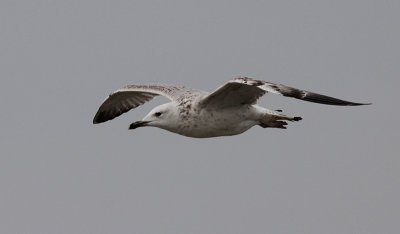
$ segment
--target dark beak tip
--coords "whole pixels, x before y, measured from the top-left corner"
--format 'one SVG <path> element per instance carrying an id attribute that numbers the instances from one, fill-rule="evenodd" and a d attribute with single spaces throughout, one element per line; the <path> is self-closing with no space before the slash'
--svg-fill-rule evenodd
<path id="1" fill-rule="evenodd" d="M 149 122 L 145 121 L 137 121 L 131 124 L 130 125 L 128 129 L 130 130 L 137 129 L 135 128 L 146 126 L 146 124 Z"/>
<path id="2" fill-rule="evenodd" d="M 128 129 L 131 130 L 135 129 L 139 127 L 137 124 L 133 123 L 131 124 L 130 125 Z"/>

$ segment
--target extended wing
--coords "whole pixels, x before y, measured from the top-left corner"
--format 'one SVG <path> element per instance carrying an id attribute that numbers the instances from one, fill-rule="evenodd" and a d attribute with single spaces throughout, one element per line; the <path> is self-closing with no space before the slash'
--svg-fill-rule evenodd
<path id="1" fill-rule="evenodd" d="M 185 87 L 181 87 L 162 85 L 129 85 L 121 89 L 117 90 L 111 94 L 109 96 L 102 104 L 99 108 L 93 120 L 94 124 L 105 122 L 119 116 L 124 113 L 145 103 L 151 100 L 156 96 L 161 95 L 166 97 L 174 101 Z"/>
<path id="2" fill-rule="evenodd" d="M 351 102 L 308 91 L 298 89 L 283 85 L 245 77 L 246 78 L 236 78 L 228 82 L 204 98 L 200 103 L 204 106 L 211 106 L 219 108 L 225 108 L 245 104 L 255 104 L 259 98 L 266 93 L 272 93 L 295 98 L 306 101 L 329 105 L 350 106 L 365 105 L 367 104 Z"/>

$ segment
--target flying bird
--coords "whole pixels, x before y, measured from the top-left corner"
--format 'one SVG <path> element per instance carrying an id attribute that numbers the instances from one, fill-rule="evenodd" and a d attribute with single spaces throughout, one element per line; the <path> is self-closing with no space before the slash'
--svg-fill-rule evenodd
<path id="1" fill-rule="evenodd" d="M 142 120 L 131 123 L 128 129 L 135 129 L 139 127 L 150 126 L 156 127 L 189 137 L 202 138 L 237 135 L 242 133 L 256 125 L 266 128 L 278 128 L 285 129 L 288 121 L 298 121 L 303 118 L 283 115 L 280 110 L 270 110 L 256 105 L 257 100 L 266 93 L 276 94 L 322 104 L 344 106 L 352 106 L 367 105 L 371 103 L 359 103 L 351 102 L 270 82 L 244 77 L 239 77 L 229 81 L 211 93 L 204 91 L 181 86 L 161 85 L 129 85 L 117 90 L 108 96 L 99 108 L 93 120 L 94 124 L 102 123 L 115 118 L 126 112 L 147 102 L 160 95 L 167 97 L 171 102 L 153 108 Z"/>

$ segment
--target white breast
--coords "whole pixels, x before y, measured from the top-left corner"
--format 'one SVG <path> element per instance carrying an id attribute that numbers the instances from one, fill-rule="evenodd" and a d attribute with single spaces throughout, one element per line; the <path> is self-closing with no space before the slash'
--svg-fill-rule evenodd
<path id="1" fill-rule="evenodd" d="M 242 133 L 258 123 L 257 118 L 257 113 L 253 112 L 257 110 L 251 106 L 244 106 L 241 108 L 234 108 L 219 110 L 215 109 L 211 110 L 204 109 L 199 114 L 194 111 L 190 111 L 188 115 L 182 121 L 179 125 L 178 131 L 175 131 L 176 133 L 187 136 L 200 138 L 222 136 L 236 135 Z"/>

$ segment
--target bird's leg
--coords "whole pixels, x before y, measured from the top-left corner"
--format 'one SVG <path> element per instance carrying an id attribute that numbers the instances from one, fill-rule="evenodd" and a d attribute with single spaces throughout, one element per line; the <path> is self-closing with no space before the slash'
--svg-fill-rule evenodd
<path id="1" fill-rule="evenodd" d="M 270 113 L 264 114 L 262 118 L 258 121 L 260 121 L 259 127 L 260 126 L 264 128 L 270 127 L 271 128 L 277 128 L 286 129 L 287 122 L 281 120 L 294 121 L 298 121 L 302 119 L 301 117 L 293 117 L 279 114 L 275 112 L 276 113 Z"/>
<path id="2" fill-rule="evenodd" d="M 275 121 L 270 121 L 266 123 L 262 122 L 258 125 L 264 128 L 277 128 L 286 129 L 287 122 L 283 121 L 279 121 L 273 120 Z"/>
<path id="3" fill-rule="evenodd" d="M 272 115 L 273 119 L 277 120 L 281 120 L 296 121 L 302 120 L 302 117 L 293 117 L 279 114 L 276 114 Z"/>

